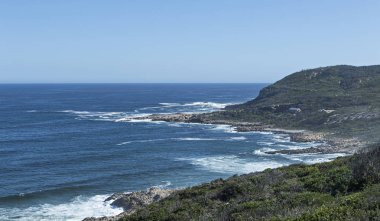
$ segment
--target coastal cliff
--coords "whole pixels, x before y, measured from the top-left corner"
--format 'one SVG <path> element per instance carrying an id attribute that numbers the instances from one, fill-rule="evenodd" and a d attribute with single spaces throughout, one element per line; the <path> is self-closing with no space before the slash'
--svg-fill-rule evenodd
<path id="1" fill-rule="evenodd" d="M 331 162 L 312 165 L 296 165 L 233 177 L 225 180 L 220 179 L 194 187 L 174 191 L 166 198 L 135 210 L 131 213 L 122 214 L 113 220 L 372 220 L 379 219 L 380 215 L 380 107 L 380 66 L 372 66 L 358 67 L 342 65 L 301 71 L 290 75 L 262 90 L 257 98 L 243 104 L 229 106 L 218 112 L 199 114 L 154 115 L 140 118 L 158 121 L 222 124 L 231 125 L 239 131 L 268 130 L 291 134 L 292 139 L 299 142 L 318 140 L 330 141 L 329 145 L 306 150 L 269 152 L 266 154 L 293 154 L 323 152 L 334 153 L 342 150 L 356 154 L 352 156 L 339 158 Z"/>

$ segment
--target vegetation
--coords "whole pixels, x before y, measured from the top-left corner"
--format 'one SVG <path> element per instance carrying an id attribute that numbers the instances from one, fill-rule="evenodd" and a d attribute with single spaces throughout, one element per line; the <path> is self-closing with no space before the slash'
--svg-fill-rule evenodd
<path id="1" fill-rule="evenodd" d="M 215 180 L 209 183 L 177 191 L 169 197 L 140 210 L 133 214 L 122 219 L 126 221 L 147 220 L 254 220 L 380 220 L 380 145 L 370 147 L 371 150 L 348 157 L 340 158 L 332 162 L 310 165 L 295 165 L 274 169 L 268 169 L 263 172 L 231 177 L 225 180 L 221 179 Z"/>
<path id="2" fill-rule="evenodd" d="M 255 99 L 246 103 L 227 107 L 226 111 L 217 112 L 203 115 L 203 118 L 219 120 L 217 119 L 222 119 L 235 121 L 258 122 L 273 125 L 277 127 L 286 128 L 309 129 L 309 130 L 326 132 L 345 137 L 355 137 L 375 143 L 380 141 L 378 134 L 380 130 L 380 65 L 358 67 L 343 65 L 337 66 L 327 67 L 305 70 L 292 74 L 273 84 L 261 90 L 259 96 Z M 291 108 L 299 108 L 299 112 L 295 111 L 291 111 Z"/>

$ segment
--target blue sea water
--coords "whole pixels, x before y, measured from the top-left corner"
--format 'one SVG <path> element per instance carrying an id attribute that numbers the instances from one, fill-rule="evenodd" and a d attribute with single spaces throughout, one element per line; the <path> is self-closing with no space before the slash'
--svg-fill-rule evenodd
<path id="1" fill-rule="evenodd" d="M 286 135 L 263 132 L 239 133 L 227 125 L 211 125 L 176 123 L 156 122 L 133 120 L 133 117 L 159 113 L 206 112 L 219 110 L 227 105 L 244 102 L 253 99 L 266 84 L 40 84 L 23 85 L 0 85 L 0 220 L 80 220 L 88 216 L 114 215 L 121 212 L 120 208 L 113 208 L 103 200 L 112 193 L 142 190 L 154 186 L 165 188 L 181 188 L 207 182 L 220 177 L 225 178 L 235 174 L 242 174 L 301 162 L 312 163 L 330 160 L 338 155 L 331 154 L 269 155 L 263 151 L 275 149 L 286 149 L 305 148 L 319 144 L 313 143 L 292 143 Z"/>

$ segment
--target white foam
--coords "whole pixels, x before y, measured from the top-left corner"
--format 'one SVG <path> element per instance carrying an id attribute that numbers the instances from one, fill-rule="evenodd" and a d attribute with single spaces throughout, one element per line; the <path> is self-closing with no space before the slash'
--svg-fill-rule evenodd
<path id="1" fill-rule="evenodd" d="M 152 187 L 157 187 L 163 189 L 167 188 L 173 184 L 169 181 L 161 181 L 161 184 L 160 184 Z"/>
<path id="2" fill-rule="evenodd" d="M 229 125 L 225 125 L 219 124 L 221 125 L 212 125 L 211 130 L 222 131 L 226 133 L 237 133 L 236 127 L 234 127 Z"/>
<path id="3" fill-rule="evenodd" d="M 171 113 L 175 110 L 175 113 L 189 113 L 193 114 L 198 113 L 203 113 L 220 109 L 224 108 L 226 106 L 234 103 L 227 103 L 205 102 L 193 102 L 191 103 L 186 103 L 182 104 L 178 103 L 158 103 L 162 106 L 154 107 L 146 107 L 140 108 L 131 112 L 113 112 L 91 111 L 65 110 L 57 112 L 72 114 L 78 117 L 74 119 L 82 119 L 103 121 L 124 122 L 141 122 L 160 123 L 157 121 L 153 121 L 149 119 L 137 119 L 151 116 L 152 114 L 166 114 Z M 162 109 L 164 112 L 158 113 L 156 111 L 149 113 L 139 113 L 139 110 L 149 110 L 152 109 Z M 164 111 L 163 109 L 168 109 Z M 173 110 L 169 109 L 172 108 Z"/>
<path id="4" fill-rule="evenodd" d="M 279 147 L 281 147 L 283 149 L 295 150 L 300 149 L 304 149 L 309 148 L 309 146 L 305 146 L 293 144 L 286 145 L 282 144 L 277 144 L 274 146 Z"/>
<path id="5" fill-rule="evenodd" d="M 270 146 L 274 145 L 276 143 L 270 142 L 258 141 L 257 144 L 261 145 L 265 145 Z"/>
<path id="6" fill-rule="evenodd" d="M 30 207 L 25 209 L 13 208 L 10 209 L 6 208 L 0 208 L 0 220 L 10 220 L 31 221 L 38 220 L 43 221 L 58 220 L 73 221 L 82 220 L 87 217 L 94 217 L 111 216 L 119 214 L 124 210 L 121 208 L 117 208 L 110 206 L 111 201 L 105 202 L 103 201 L 110 195 L 96 195 L 91 197 L 86 197 L 80 196 L 76 197 L 70 202 L 56 205 L 48 204 L 43 204 L 36 206 Z"/>
<path id="7" fill-rule="evenodd" d="M 231 141 L 239 141 L 246 140 L 247 138 L 243 136 L 239 136 L 241 137 L 231 137 L 226 139 L 224 138 L 211 138 L 193 137 L 188 137 L 172 138 L 154 139 L 143 140 L 139 140 L 127 141 L 117 144 L 118 145 L 125 145 L 133 143 L 141 143 L 152 142 L 169 140 L 182 141 L 214 141 L 218 140 Z"/>
<path id="8" fill-rule="evenodd" d="M 173 138 L 174 140 L 185 141 L 211 141 L 216 140 L 218 139 L 210 138 L 202 138 L 190 137 L 187 137 L 183 138 Z"/>
<path id="9" fill-rule="evenodd" d="M 242 174 L 259 171 L 262 171 L 268 168 L 274 168 L 279 167 L 285 165 L 274 161 L 251 162 L 241 159 L 234 155 L 226 155 L 224 156 L 203 157 L 197 158 L 179 158 L 176 160 L 188 161 L 192 164 L 201 168 L 202 169 L 207 170 L 213 172 L 233 174 Z"/>
<path id="10" fill-rule="evenodd" d="M 229 140 L 236 141 L 248 140 L 247 139 L 247 138 L 243 136 L 239 136 L 241 137 L 233 137 L 229 138 Z"/>
<path id="11" fill-rule="evenodd" d="M 147 140 L 138 140 L 128 141 L 117 144 L 118 145 L 125 145 L 133 143 L 144 143 L 151 142 L 164 141 L 169 139 L 149 139 Z"/>
<path id="12" fill-rule="evenodd" d="M 273 141 L 281 143 L 286 142 L 290 142 L 290 137 L 288 135 L 284 134 L 274 134 L 272 138 Z"/>
<path id="13" fill-rule="evenodd" d="M 118 122 L 124 122 L 139 123 L 161 123 L 158 121 L 152 121 L 152 119 L 136 119 L 128 117 L 129 118 L 125 118 L 121 119 L 115 121 Z"/>
<path id="14" fill-rule="evenodd" d="M 185 124 L 181 123 L 167 122 L 167 125 L 171 127 L 181 127 Z"/>
<path id="15" fill-rule="evenodd" d="M 166 107 L 170 107 L 181 106 L 181 104 L 179 103 L 158 103 L 161 105 Z"/>
<path id="16" fill-rule="evenodd" d="M 81 111 L 69 110 L 66 110 L 62 111 L 58 111 L 60 112 L 72 114 L 78 116 L 79 118 L 86 119 L 96 120 L 113 121 L 116 119 L 118 119 L 125 116 L 127 114 L 124 112 L 99 112 L 93 111 L 95 112 L 87 111 Z"/>
<path id="17" fill-rule="evenodd" d="M 126 117 L 125 115 L 117 119 L 113 120 L 115 122 L 154 122 L 150 119 L 137 119 L 139 118 L 148 117 L 152 115 L 153 114 L 139 113 L 138 114 L 134 113 L 135 114 L 128 114 Z"/>
<path id="18" fill-rule="evenodd" d="M 273 133 L 274 132 L 266 131 L 253 131 L 249 133 L 252 133 L 266 135 L 272 135 Z"/>
<path id="19" fill-rule="evenodd" d="M 127 142 L 123 142 L 116 145 L 124 145 L 129 144 L 134 142 L 132 141 L 125 141 Z"/>
<path id="20" fill-rule="evenodd" d="M 333 160 L 338 157 L 348 156 L 344 153 L 320 154 L 321 153 L 306 153 L 304 154 L 289 154 L 291 155 L 284 154 L 280 154 L 284 157 L 293 161 L 297 161 L 302 162 L 308 164 L 312 164 L 325 162 L 329 162 Z"/>
<path id="21" fill-rule="evenodd" d="M 227 106 L 237 104 L 235 103 L 223 103 L 213 102 L 209 102 L 197 101 L 199 102 L 182 103 L 184 104 L 178 103 L 163 103 L 165 102 L 159 103 L 161 106 L 162 107 L 198 107 L 218 109 L 222 109 L 226 107 Z M 153 108 L 158 108 L 156 107 L 150 107 Z"/>
<path id="22" fill-rule="evenodd" d="M 200 113 L 208 112 L 211 111 L 225 108 L 226 106 L 235 104 L 237 103 L 227 103 L 207 102 L 200 102 L 180 103 L 176 103 L 163 102 L 159 103 L 160 106 L 147 107 L 139 108 L 139 110 L 143 110 L 162 109 L 178 108 L 185 109 L 182 111 L 186 111 L 186 108 L 189 109 L 189 108 L 194 109 L 194 108 L 197 110 L 188 110 L 188 114 L 189 113 L 194 113 L 194 111 L 198 111 Z M 180 113 L 184 113 L 186 112 L 182 112 Z"/>
<path id="23" fill-rule="evenodd" d="M 260 148 L 262 149 L 255 150 L 254 153 L 256 155 L 261 155 L 259 156 L 268 155 L 266 152 L 271 151 L 275 151 L 275 149 L 269 148 Z"/>
<path id="24" fill-rule="evenodd" d="M 151 114 L 146 113 L 130 112 L 101 112 L 81 111 L 69 110 L 66 110 L 62 111 L 58 111 L 60 112 L 72 114 L 76 116 L 79 120 L 83 119 L 92 120 L 104 121 L 121 122 L 154 122 L 150 119 L 135 119 L 137 118 L 141 118 L 150 116 Z"/>
<path id="25" fill-rule="evenodd" d="M 224 103 L 208 102 L 193 102 L 191 103 L 186 103 L 182 106 L 193 106 L 206 107 L 211 108 L 220 109 L 224 108 L 229 105 L 233 105 L 235 103 Z"/>

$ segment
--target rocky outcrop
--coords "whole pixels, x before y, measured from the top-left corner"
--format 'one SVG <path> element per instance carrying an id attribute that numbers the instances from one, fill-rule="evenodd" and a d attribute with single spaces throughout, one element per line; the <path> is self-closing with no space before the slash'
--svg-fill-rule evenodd
<path id="1" fill-rule="evenodd" d="M 195 119 L 196 114 L 177 113 L 179 114 L 155 114 L 147 116 L 133 118 L 133 119 L 130 120 L 148 120 L 157 121 L 176 122 L 193 122 Z"/>
<path id="2" fill-rule="evenodd" d="M 291 141 L 298 142 L 305 142 L 320 141 L 325 139 L 325 134 L 323 133 L 312 132 L 308 132 L 304 131 L 306 132 L 294 133 L 289 133 L 289 134 Z"/>
<path id="3" fill-rule="evenodd" d="M 304 154 L 319 153 L 326 154 L 331 153 L 335 153 L 335 151 L 333 147 L 328 145 L 324 145 L 322 146 L 314 147 L 302 149 L 287 149 L 272 151 L 268 151 L 264 153 L 271 154 Z"/>
<path id="4" fill-rule="evenodd" d="M 105 201 L 113 201 L 110 205 L 117 207 L 123 207 L 124 212 L 120 214 L 115 216 L 103 217 L 98 218 L 92 217 L 85 218 L 83 221 L 116 221 L 123 217 L 123 216 L 131 214 L 137 210 L 143 208 L 152 203 L 156 202 L 169 196 L 174 190 L 162 189 L 157 187 L 153 187 L 145 191 L 136 192 L 128 193 L 116 193 L 107 198 Z"/>
<path id="5" fill-rule="evenodd" d="M 268 125 L 265 125 L 259 122 L 245 122 L 225 120 L 215 120 L 205 117 L 201 114 L 175 113 L 177 114 L 155 114 L 141 117 L 131 118 L 131 120 L 146 120 L 157 121 L 174 122 L 191 123 L 214 124 L 229 125 L 235 128 L 239 132 L 257 131 L 261 131 L 272 126 Z"/>
<path id="6" fill-rule="evenodd" d="M 126 194 L 121 194 L 117 193 L 106 199 L 106 201 L 109 200 L 114 200 L 111 204 L 112 206 L 121 207 L 127 212 L 129 211 L 133 211 L 140 208 L 160 200 L 169 196 L 172 191 L 173 190 L 169 190 L 161 189 L 156 187 L 152 187 L 146 191 L 128 193 Z"/>

